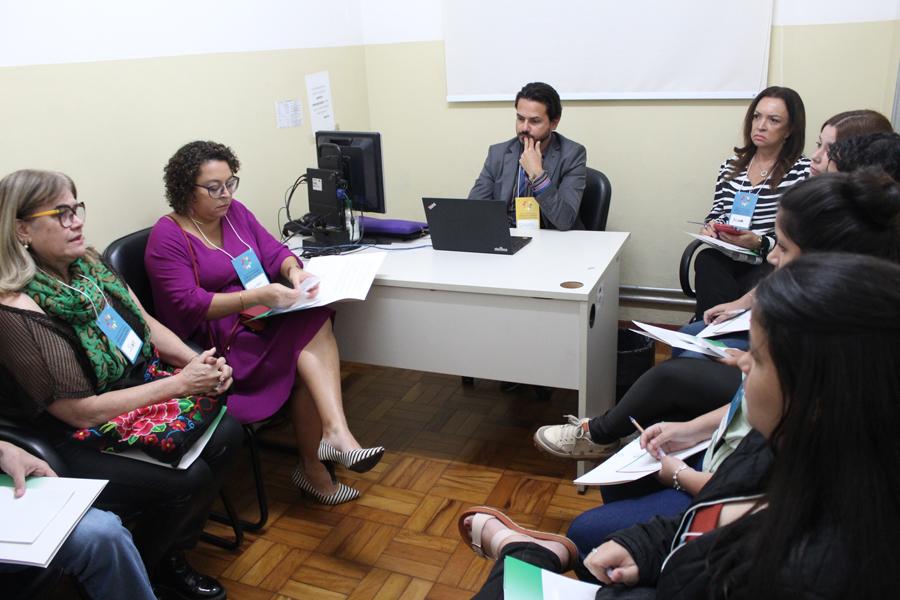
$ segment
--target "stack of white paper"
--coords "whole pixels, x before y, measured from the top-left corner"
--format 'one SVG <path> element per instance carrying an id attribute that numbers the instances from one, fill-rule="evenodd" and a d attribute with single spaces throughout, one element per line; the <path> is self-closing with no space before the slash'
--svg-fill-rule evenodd
<path id="1" fill-rule="evenodd" d="M 635 439 L 597 467 L 574 481 L 577 485 L 610 485 L 624 483 L 636 480 L 659 471 L 661 467 L 661 463 L 640 446 L 640 437 Z M 690 448 L 671 453 L 669 455 L 683 460 L 707 448 L 711 440 L 707 440 Z"/>
<path id="2" fill-rule="evenodd" d="M 386 252 L 364 252 L 366 253 L 332 256 L 315 257 L 304 264 L 304 270 L 317 276 L 320 281 L 318 295 L 312 299 L 303 297 L 290 307 L 271 310 L 257 318 L 263 318 L 278 314 L 300 310 L 314 306 L 323 306 L 342 300 L 364 300 L 385 257 Z"/>
<path id="3" fill-rule="evenodd" d="M 714 337 L 731 333 L 750 331 L 751 311 L 747 310 L 733 318 L 717 323 L 710 324 L 696 335 L 702 338 Z"/>
<path id="4" fill-rule="evenodd" d="M 724 358 L 728 356 L 723 344 L 703 338 L 646 324 L 640 322 L 632 321 L 641 330 L 631 330 L 674 347 L 703 354 L 717 358 Z"/>
<path id="5" fill-rule="evenodd" d="M 46 567 L 52 560 L 63 543 L 105 486 L 108 480 L 38 477 L 28 479 L 25 496 L 17 499 L 13 497 L 13 483 L 11 478 L 0 474 L 0 562 Z"/>

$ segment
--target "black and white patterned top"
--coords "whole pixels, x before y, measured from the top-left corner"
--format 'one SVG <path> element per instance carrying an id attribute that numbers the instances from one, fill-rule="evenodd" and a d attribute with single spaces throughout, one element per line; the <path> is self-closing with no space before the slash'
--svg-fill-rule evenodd
<path id="1" fill-rule="evenodd" d="M 810 160 L 802 155 L 784 176 L 776 188 L 771 188 L 769 181 L 754 186 L 749 181 L 746 170 L 733 178 L 726 181 L 725 176 L 732 171 L 732 164 L 737 161 L 737 157 L 733 156 L 721 164 L 717 180 L 713 206 L 704 221 L 716 221 L 727 223 L 730 216 L 735 195 L 740 192 L 756 193 L 759 197 L 751 220 L 750 229 L 756 234 L 770 236 L 774 231 L 775 218 L 780 198 L 790 187 L 810 177 Z"/>

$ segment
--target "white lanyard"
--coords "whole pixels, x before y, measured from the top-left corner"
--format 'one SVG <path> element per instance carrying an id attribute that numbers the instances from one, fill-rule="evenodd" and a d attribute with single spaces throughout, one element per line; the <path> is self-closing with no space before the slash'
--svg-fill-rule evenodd
<path id="1" fill-rule="evenodd" d="M 203 238 L 209 245 L 225 254 L 233 261 L 236 258 L 222 248 L 211 242 L 200 227 L 199 223 L 191 217 L 189 217 L 194 224 L 196 228 Z M 252 247 L 243 240 L 237 232 L 226 215 L 225 218 L 235 235 L 248 249 L 252 250 Z"/>
<path id="2" fill-rule="evenodd" d="M 85 292 L 74 287 L 51 275 L 42 269 L 40 271 L 63 286 L 84 296 L 90 303 L 94 312 L 96 317 L 99 318 L 99 312 L 93 299 Z M 102 290 L 89 278 L 81 274 L 80 277 L 86 280 L 94 286 L 100 294 L 104 301 L 104 303 L 108 303 Z"/>

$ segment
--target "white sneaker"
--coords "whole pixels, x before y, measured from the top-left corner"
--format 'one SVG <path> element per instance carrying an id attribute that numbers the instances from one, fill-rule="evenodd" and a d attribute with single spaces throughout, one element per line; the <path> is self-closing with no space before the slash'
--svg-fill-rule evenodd
<path id="1" fill-rule="evenodd" d="M 587 424 L 589 419 L 579 419 L 572 415 L 566 415 L 568 424 L 542 426 L 536 432 L 533 439 L 535 444 L 538 449 L 557 457 L 579 459 L 579 460 L 588 459 L 605 458 L 620 448 L 622 442 L 618 441 L 607 444 L 597 444 L 591 441 Z"/>

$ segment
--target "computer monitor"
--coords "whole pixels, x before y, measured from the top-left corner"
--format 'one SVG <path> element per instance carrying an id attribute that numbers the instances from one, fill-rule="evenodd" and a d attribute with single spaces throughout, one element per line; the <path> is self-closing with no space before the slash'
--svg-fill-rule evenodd
<path id="1" fill-rule="evenodd" d="M 374 132 L 316 131 L 317 161 L 319 169 L 327 169 L 340 171 L 347 185 L 347 191 L 354 210 L 365 212 L 385 213 L 385 206 L 380 133 Z"/>

